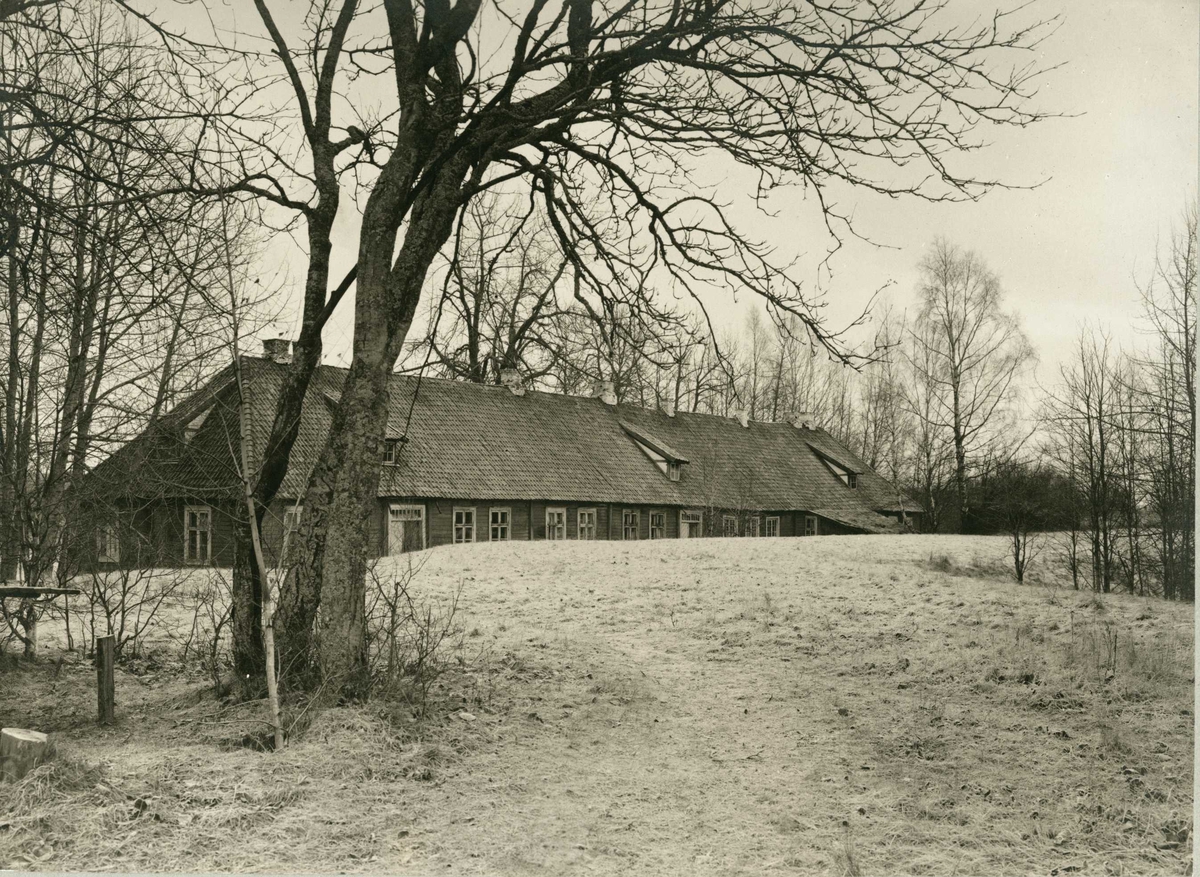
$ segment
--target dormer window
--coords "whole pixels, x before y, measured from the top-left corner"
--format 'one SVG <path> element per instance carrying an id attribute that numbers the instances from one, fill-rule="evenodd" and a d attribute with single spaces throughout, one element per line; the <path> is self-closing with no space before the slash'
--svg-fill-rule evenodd
<path id="1" fill-rule="evenodd" d="M 400 439 L 389 438 L 385 439 L 384 446 L 383 462 L 386 464 L 394 464 L 398 462 L 399 454 L 399 450 L 401 443 Z"/>
<path id="2" fill-rule="evenodd" d="M 831 461 L 825 460 L 826 464 L 841 481 L 850 489 L 856 489 L 858 485 L 858 474 L 846 469 Z"/>
<path id="3" fill-rule="evenodd" d="M 202 411 L 188 422 L 183 429 L 182 438 L 184 445 L 189 444 L 194 437 L 198 432 L 212 410 L 212 405 Z"/>
<path id="4" fill-rule="evenodd" d="M 672 481 L 681 481 L 682 466 L 689 461 L 665 443 L 646 432 L 620 420 L 620 426 L 647 457 Z"/>
<path id="5" fill-rule="evenodd" d="M 827 464 L 837 477 L 850 489 L 856 489 L 858 485 L 858 474 L 843 468 L 836 464 L 827 461 Z"/>
<path id="6" fill-rule="evenodd" d="M 846 464 L 834 459 L 825 452 L 809 442 L 809 445 L 826 467 L 849 489 L 857 489 L 860 473 L 851 468 Z"/>

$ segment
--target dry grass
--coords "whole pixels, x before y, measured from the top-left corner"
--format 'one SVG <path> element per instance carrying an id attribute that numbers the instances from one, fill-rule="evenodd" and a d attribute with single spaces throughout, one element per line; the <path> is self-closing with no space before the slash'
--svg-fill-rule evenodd
<path id="1" fill-rule="evenodd" d="M 237 744 L 255 720 L 255 704 L 234 711 L 195 697 L 202 684 L 180 678 L 119 681 L 120 727 L 100 732 L 89 723 L 94 704 L 88 667 L 0 672 L 0 722 L 56 728 L 62 758 L 33 772 L 0 803 L 0 867 L 108 870 L 279 870 L 541 874 L 985 873 L 1178 874 L 1191 866 L 1194 641 L 1190 608 L 1120 596 L 1099 598 L 1054 587 L 1017 587 L 996 571 L 1004 550 L 1000 540 L 948 537 L 844 537 L 827 539 L 596 544 L 539 543 L 433 550 L 417 586 L 443 599 L 460 588 L 468 646 L 486 651 L 488 662 L 444 678 L 425 719 L 398 703 L 324 711 L 282 753 L 258 753 Z"/>

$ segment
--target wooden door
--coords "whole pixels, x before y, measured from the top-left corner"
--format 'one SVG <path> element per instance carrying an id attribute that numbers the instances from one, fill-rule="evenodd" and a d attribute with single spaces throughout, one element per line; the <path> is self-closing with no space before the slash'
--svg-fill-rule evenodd
<path id="1" fill-rule="evenodd" d="M 680 538 L 698 538 L 702 536 L 702 516 L 700 512 L 692 511 L 680 511 Z"/>
<path id="2" fill-rule="evenodd" d="M 416 505 L 390 505 L 389 510 L 388 533 L 388 555 L 394 555 L 425 549 L 424 507 Z"/>

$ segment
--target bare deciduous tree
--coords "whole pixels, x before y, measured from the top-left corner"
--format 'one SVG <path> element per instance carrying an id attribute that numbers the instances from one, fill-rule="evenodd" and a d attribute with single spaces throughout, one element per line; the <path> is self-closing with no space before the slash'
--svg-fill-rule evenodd
<path id="1" fill-rule="evenodd" d="M 4 346 L 0 377 L 4 411 L 0 429 L 0 575 L 38 582 L 60 564 L 59 579 L 69 574 L 63 553 L 76 500 L 73 489 L 99 456 L 138 432 L 180 393 L 188 393 L 215 369 L 210 354 L 223 345 L 207 290 L 219 260 L 221 230 L 214 224 L 211 204 L 178 189 L 194 151 L 196 127 L 204 121 L 195 101 L 180 92 L 178 73 L 165 53 L 148 47 L 116 6 L 86 3 L 25 9 L 0 22 L 0 78 L 15 99 L 0 105 L 0 198 L 3 221 L 0 330 Z"/>
<path id="2" fill-rule="evenodd" d="M 565 273 L 566 260 L 559 256 L 544 224 L 540 222 L 528 200 L 523 204 L 496 192 L 486 192 L 461 211 L 455 246 L 446 273 L 442 296 L 436 300 L 429 339 L 430 365 L 448 377 L 479 383 L 498 383 L 502 369 L 518 369 L 525 380 L 538 381 L 549 373 L 555 359 L 552 323 L 563 314 L 559 285 Z M 411 359 L 415 362 L 423 361 L 421 344 Z"/>
<path id="3" fill-rule="evenodd" d="M 1031 69 L 998 71 L 997 58 L 1036 43 L 1043 23 L 1018 24 L 1006 14 L 973 28 L 946 19 L 942 3 L 857 6 L 697 0 L 641 2 L 611 9 L 590 0 L 533 1 L 520 10 L 471 0 L 361 5 L 355 0 L 313 7 L 306 42 L 294 49 L 261 0 L 255 2 L 297 109 L 307 146 L 303 161 L 286 162 L 282 175 L 303 176 L 311 185 L 300 198 L 286 195 L 278 177 L 247 175 L 243 188 L 302 212 L 308 224 L 310 266 L 297 364 L 279 401 L 257 503 L 266 502 L 285 467 L 323 316 L 336 295 L 328 293 L 329 224 L 337 210 L 337 174 L 351 166 L 364 187 L 355 283 L 354 348 L 329 437 L 305 497 L 300 546 L 306 559 L 280 603 L 280 639 L 297 655 L 310 655 L 314 623 L 320 615 L 320 669 L 332 690 L 354 697 L 367 683 L 362 605 L 368 534 L 358 525 L 374 502 L 390 374 L 405 345 L 432 264 L 452 237 L 459 212 L 482 192 L 500 185 L 521 186 L 540 206 L 575 279 L 601 301 L 644 302 L 643 277 L 663 278 L 684 296 L 715 288 L 753 293 L 800 320 L 833 354 L 844 357 L 793 276 L 735 228 L 698 178 L 691 159 L 698 154 L 741 164 L 758 174 L 758 195 L 789 184 L 807 185 L 820 196 L 832 181 L 937 200 L 977 194 L 989 185 L 951 168 L 952 156 L 976 143 L 972 133 L 981 122 L 1024 125 L 1039 118 L 1029 107 Z M 381 121 L 355 118 L 334 125 L 334 78 L 350 64 L 350 25 L 368 37 L 353 53 L 372 64 L 354 68 L 389 82 L 394 100 Z M 822 199 L 830 225 L 845 221 Z M 344 165 L 334 160 L 355 146 Z"/>
<path id="4" fill-rule="evenodd" d="M 1194 600 L 1195 504 L 1195 376 L 1196 216 L 1194 207 L 1158 259 L 1141 294 L 1149 347 L 1123 353 L 1115 350 L 1107 335 L 1095 328 L 1082 331 L 1072 362 L 1063 367 L 1059 384 L 1047 396 L 1049 434 L 1045 446 L 1064 479 L 1068 507 L 1065 553 L 1076 582 L 1088 565 L 1092 588 L 1102 592 L 1122 588 L 1130 593 L 1159 595 L 1169 599 Z"/>
<path id="5" fill-rule="evenodd" d="M 1079 479 L 1079 488 L 1086 507 L 1092 583 L 1093 590 L 1106 593 L 1112 589 L 1115 568 L 1114 555 L 1117 536 L 1117 478 L 1114 433 L 1119 386 L 1114 373 L 1114 360 L 1109 337 L 1083 330 L 1079 336 L 1073 361 L 1061 367 L 1061 388 L 1048 398 L 1048 419 L 1058 436 L 1058 448 L 1069 460 Z"/>
<path id="6" fill-rule="evenodd" d="M 909 359 L 919 381 L 928 391 L 928 408 L 917 414 L 946 435 L 953 450 L 953 472 L 960 528 L 966 526 L 969 509 L 968 476 L 973 454 L 990 439 L 990 434 L 998 425 L 1014 395 L 1020 375 L 1035 356 L 1015 316 L 1002 311 L 1000 281 L 979 256 L 939 238 L 921 264 L 920 308 L 910 335 L 918 353 Z"/>
<path id="7" fill-rule="evenodd" d="M 1148 480 L 1148 500 L 1159 527 L 1157 552 L 1164 596 L 1170 599 L 1195 600 L 1195 482 L 1196 406 L 1197 209 L 1192 205 L 1164 253 L 1160 253 L 1150 282 L 1141 291 L 1144 311 L 1151 330 L 1152 342 L 1151 352 L 1140 365 L 1145 374 L 1141 392 L 1149 435 L 1144 447 Z"/>

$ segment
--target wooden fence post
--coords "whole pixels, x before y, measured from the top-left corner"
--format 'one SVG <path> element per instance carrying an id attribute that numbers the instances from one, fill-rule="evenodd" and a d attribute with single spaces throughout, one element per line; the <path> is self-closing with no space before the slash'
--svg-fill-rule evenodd
<path id="1" fill-rule="evenodd" d="M 95 638 L 95 654 L 96 658 L 99 723 L 105 725 L 114 723 L 115 685 L 114 673 L 115 653 L 115 636 L 111 634 Z"/>

